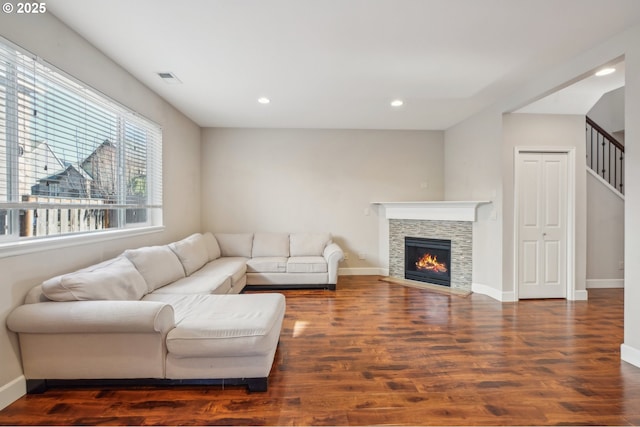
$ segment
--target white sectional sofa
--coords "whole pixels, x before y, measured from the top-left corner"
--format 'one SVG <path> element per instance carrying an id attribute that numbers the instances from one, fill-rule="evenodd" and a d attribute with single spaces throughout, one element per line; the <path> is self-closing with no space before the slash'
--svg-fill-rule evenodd
<path id="1" fill-rule="evenodd" d="M 128 250 L 114 258 L 80 270 L 51 278 L 36 286 L 26 296 L 25 303 L 11 312 L 7 319 L 7 328 L 18 334 L 24 373 L 30 393 L 56 385 L 100 382 L 130 382 L 134 384 L 185 383 L 246 384 L 251 391 L 266 390 L 268 376 L 274 360 L 286 307 L 284 295 L 274 293 L 239 294 L 248 283 L 257 286 L 319 286 L 335 288 L 338 262 L 342 259 L 342 252 L 327 233 L 286 234 L 282 233 L 196 234 L 174 243 Z"/>

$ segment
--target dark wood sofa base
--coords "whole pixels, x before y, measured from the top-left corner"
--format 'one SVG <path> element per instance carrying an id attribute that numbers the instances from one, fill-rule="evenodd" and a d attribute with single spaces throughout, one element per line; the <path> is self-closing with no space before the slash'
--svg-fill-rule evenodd
<path id="1" fill-rule="evenodd" d="M 336 290 L 336 284 L 270 284 L 268 285 L 245 285 L 243 291 L 246 290 L 258 291 L 261 290 L 283 290 L 306 289 L 315 289 Z"/>
<path id="2" fill-rule="evenodd" d="M 107 387 L 124 388 L 147 387 L 201 386 L 231 386 L 246 385 L 249 392 L 266 392 L 268 387 L 268 377 L 262 377 L 260 378 L 209 379 L 155 379 L 151 378 L 133 379 L 86 379 L 64 380 L 40 379 L 30 379 L 26 381 L 28 394 L 40 394 L 45 392 L 50 388 L 95 388 Z"/>

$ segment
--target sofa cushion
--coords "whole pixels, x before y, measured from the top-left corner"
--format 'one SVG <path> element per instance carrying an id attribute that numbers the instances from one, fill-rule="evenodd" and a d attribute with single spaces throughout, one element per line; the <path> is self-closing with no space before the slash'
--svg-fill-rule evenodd
<path id="1" fill-rule="evenodd" d="M 210 262 L 194 273 L 191 277 L 210 276 L 226 276 L 231 277 L 232 285 L 233 286 L 240 282 L 245 275 L 247 270 L 246 262 L 248 261 L 243 257 L 223 257 Z"/>
<path id="2" fill-rule="evenodd" d="M 325 247 L 331 242 L 331 235 L 328 233 L 295 233 L 290 235 L 290 256 L 321 256 Z"/>
<path id="3" fill-rule="evenodd" d="M 326 260 L 321 256 L 302 256 L 298 257 L 292 257 L 288 259 L 287 265 L 287 269 L 286 269 L 288 273 L 326 273 L 328 270 L 328 266 Z"/>
<path id="4" fill-rule="evenodd" d="M 241 257 L 250 258 L 252 253 L 253 235 L 252 233 L 220 233 L 215 235 L 216 239 L 220 247 L 222 257 Z"/>
<path id="5" fill-rule="evenodd" d="M 147 284 L 149 293 L 160 287 L 184 277 L 186 272 L 177 256 L 167 245 L 164 246 L 150 246 L 127 250 L 123 253 L 134 265 L 144 278 Z"/>
<path id="6" fill-rule="evenodd" d="M 24 303 L 27 304 L 31 304 L 35 303 L 51 301 L 51 300 L 47 298 L 42 289 L 42 283 L 30 289 L 25 298 Z M 145 290 L 146 293 L 146 288 Z M 146 283 L 145 286 L 146 287 Z"/>
<path id="7" fill-rule="evenodd" d="M 183 278 L 159 288 L 154 291 L 153 294 L 165 293 L 172 294 L 225 294 L 229 292 L 232 286 L 232 281 L 230 276 L 222 274 L 218 275 L 193 275 Z"/>
<path id="8" fill-rule="evenodd" d="M 214 235 L 210 231 L 203 234 L 208 253 L 208 261 L 213 261 L 221 256 L 221 251 L 218 243 Z"/>
<path id="9" fill-rule="evenodd" d="M 147 285 L 143 277 L 128 259 L 120 256 L 81 270 L 49 279 L 42 283 L 42 291 L 48 299 L 55 301 L 102 300 L 140 300 L 148 291 Z"/>
<path id="10" fill-rule="evenodd" d="M 201 268 L 206 263 L 209 261 L 209 255 L 205 241 L 202 235 L 198 233 L 190 235 L 186 238 L 168 245 L 171 250 L 176 254 L 183 266 L 186 276 L 190 275 L 195 271 Z"/>
<path id="11" fill-rule="evenodd" d="M 246 262 L 247 272 L 254 273 L 264 273 L 268 272 L 273 273 L 285 273 L 287 269 L 287 257 L 255 257 L 250 259 Z"/>
<path id="12" fill-rule="evenodd" d="M 261 294 L 229 295 L 164 295 L 158 294 L 148 295 L 149 299 L 169 303 L 174 309 L 176 326 L 167 336 L 167 350 L 176 357 L 212 357 L 223 356 L 236 357 L 244 355 L 259 355 L 268 353 L 272 350 L 270 342 L 266 338 L 275 332 L 279 335 L 281 322 L 285 309 L 285 299 L 283 295 L 275 293 L 265 293 Z"/>
<path id="13" fill-rule="evenodd" d="M 261 257 L 289 257 L 289 250 L 290 242 L 288 233 L 255 233 L 253 239 L 252 258 Z"/>

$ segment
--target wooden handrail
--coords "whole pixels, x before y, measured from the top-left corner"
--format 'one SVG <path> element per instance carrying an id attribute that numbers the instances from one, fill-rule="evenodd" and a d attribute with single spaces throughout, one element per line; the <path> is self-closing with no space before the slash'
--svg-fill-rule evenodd
<path id="1" fill-rule="evenodd" d="M 606 181 L 610 185 L 624 195 L 624 146 L 600 126 L 591 119 L 585 116 L 586 120 L 587 166 Z"/>
<path id="2" fill-rule="evenodd" d="M 622 145 L 619 141 L 600 126 L 587 116 L 586 117 L 586 121 L 591 127 L 595 129 L 601 134 L 605 137 L 615 146 L 624 153 L 624 145 Z"/>

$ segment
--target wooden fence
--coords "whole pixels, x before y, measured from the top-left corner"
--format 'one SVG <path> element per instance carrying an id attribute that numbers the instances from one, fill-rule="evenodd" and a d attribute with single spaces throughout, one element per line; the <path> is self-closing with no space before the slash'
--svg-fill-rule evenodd
<path id="1" fill-rule="evenodd" d="M 78 232 L 98 230 L 109 228 L 113 218 L 117 218 L 117 212 L 107 204 L 95 199 L 66 199 L 53 197 L 33 196 L 23 196 L 23 202 L 55 204 L 65 206 L 58 208 L 32 208 L 22 211 L 20 217 L 20 235 L 26 237 L 57 235 Z M 68 206 L 76 204 L 83 206 L 75 208 Z M 92 208 L 87 208 L 87 204 L 91 204 Z"/>

